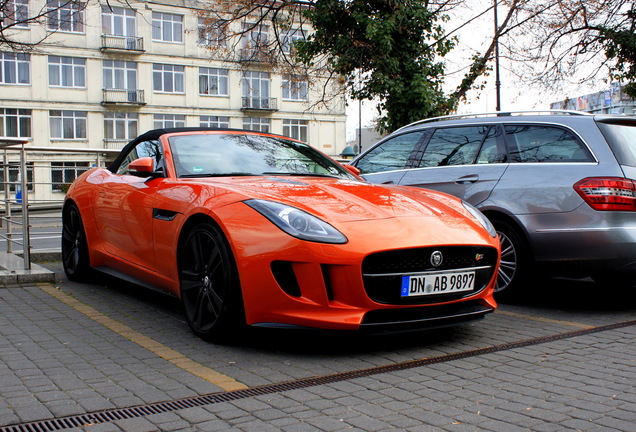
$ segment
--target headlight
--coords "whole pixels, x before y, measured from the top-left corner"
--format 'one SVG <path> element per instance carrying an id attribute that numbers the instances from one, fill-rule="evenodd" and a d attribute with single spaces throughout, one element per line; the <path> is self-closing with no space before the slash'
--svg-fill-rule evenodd
<path id="1" fill-rule="evenodd" d="M 464 201 L 461 201 L 464 207 L 473 217 L 479 221 L 482 226 L 483 226 L 492 237 L 496 237 L 497 235 L 495 228 L 492 224 L 477 208 L 470 204 Z"/>
<path id="2" fill-rule="evenodd" d="M 340 244 L 346 243 L 347 239 L 343 234 L 327 223 L 304 211 L 294 207 L 276 202 L 256 199 L 243 201 L 257 211 L 286 233 L 297 238 L 309 241 L 325 243 Z"/>

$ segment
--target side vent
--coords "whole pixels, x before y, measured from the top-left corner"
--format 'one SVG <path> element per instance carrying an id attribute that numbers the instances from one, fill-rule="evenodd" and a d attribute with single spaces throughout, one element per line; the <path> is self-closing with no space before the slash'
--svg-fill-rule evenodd
<path id="1" fill-rule="evenodd" d="M 334 299 L 333 287 L 332 285 L 330 271 L 330 266 L 322 264 L 321 267 L 323 278 L 325 285 L 328 300 L 333 301 Z"/>
<path id="2" fill-rule="evenodd" d="M 291 262 L 283 261 L 274 261 L 271 265 L 273 275 L 282 290 L 289 295 L 295 297 L 300 297 L 301 293 L 299 285 Z"/>

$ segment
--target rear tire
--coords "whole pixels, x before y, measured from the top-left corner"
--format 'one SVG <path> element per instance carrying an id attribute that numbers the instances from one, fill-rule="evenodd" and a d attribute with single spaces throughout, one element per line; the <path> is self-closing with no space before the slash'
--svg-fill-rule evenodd
<path id="1" fill-rule="evenodd" d="M 69 280 L 81 282 L 86 281 L 91 272 L 88 248 L 85 232 L 79 210 L 75 204 L 69 204 L 64 208 L 63 217 L 63 223 L 61 243 L 61 247 L 63 266 L 66 275 Z"/>
<path id="2" fill-rule="evenodd" d="M 186 235 L 179 250 L 179 268 L 181 297 L 184 313 L 189 326 L 196 335 L 204 340 L 220 342 L 231 342 L 231 338 L 245 325 L 242 297 L 235 263 L 230 249 L 223 235 L 217 227 L 205 222 L 195 225 Z"/>

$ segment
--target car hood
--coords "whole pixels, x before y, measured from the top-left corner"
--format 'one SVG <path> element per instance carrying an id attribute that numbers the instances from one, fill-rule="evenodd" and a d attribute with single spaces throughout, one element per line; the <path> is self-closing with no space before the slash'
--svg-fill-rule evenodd
<path id="1" fill-rule="evenodd" d="M 359 181 L 313 177 L 289 177 L 269 176 L 209 180 L 218 187 L 238 193 L 244 199 L 263 199 L 288 204 L 335 222 L 342 222 L 385 219 L 399 217 L 441 217 L 463 216 L 466 214 L 458 199 L 442 193 L 408 187 L 375 185 Z"/>

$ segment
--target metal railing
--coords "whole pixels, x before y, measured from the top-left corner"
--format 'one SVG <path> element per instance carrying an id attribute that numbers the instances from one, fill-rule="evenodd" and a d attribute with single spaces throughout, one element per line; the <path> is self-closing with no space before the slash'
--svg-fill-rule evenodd
<path id="1" fill-rule="evenodd" d="M 121 103 L 137 105 L 145 105 L 144 90 L 113 89 L 107 88 L 102 89 L 103 95 L 102 103 Z"/>
<path id="2" fill-rule="evenodd" d="M 143 52 L 144 50 L 143 37 L 124 36 L 104 34 L 102 37 L 102 50 L 115 50 L 132 51 Z"/>
<path id="3" fill-rule="evenodd" d="M 268 97 L 242 97 L 242 101 L 241 110 L 257 110 L 274 111 L 278 110 L 277 103 L 277 99 Z"/>
<path id="4" fill-rule="evenodd" d="M 93 166 L 105 166 L 108 156 L 118 154 L 120 150 L 77 148 L 41 147 L 33 146 L 30 139 L 0 137 L 0 147 L 3 151 L 2 165 L 0 163 L 0 173 L 4 194 L 0 201 L 0 239 L 6 240 L 6 253 L 18 253 L 16 246 L 21 246 L 25 270 L 31 270 L 32 241 L 38 237 L 61 236 L 62 218 L 61 212 L 64 199 L 63 189 L 69 185 L 69 179 L 65 177 L 64 169 L 74 170 L 77 175 Z M 62 155 L 76 155 L 78 160 L 83 160 L 82 164 L 69 167 L 62 165 L 56 166 L 51 163 Z M 51 173 L 49 181 L 38 181 L 39 177 L 35 171 L 45 172 L 46 169 Z M 53 182 L 53 173 L 62 169 L 62 177 Z M 49 223 L 41 225 L 38 220 L 48 219 Z M 37 232 L 31 230 L 35 225 Z M 32 154 L 34 160 L 28 160 Z M 55 199 L 50 196 L 59 195 Z M 55 228 L 54 232 L 48 229 Z"/>

